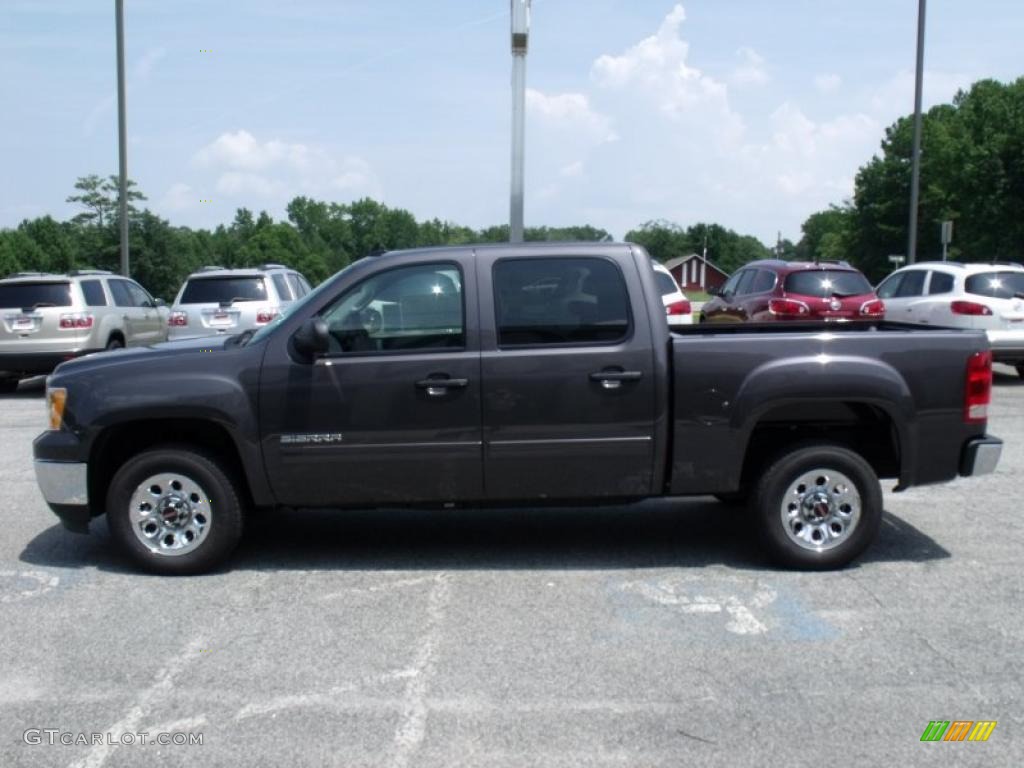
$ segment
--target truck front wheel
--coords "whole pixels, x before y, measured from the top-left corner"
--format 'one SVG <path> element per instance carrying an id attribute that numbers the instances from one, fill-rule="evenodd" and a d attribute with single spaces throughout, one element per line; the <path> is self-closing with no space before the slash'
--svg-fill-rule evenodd
<path id="1" fill-rule="evenodd" d="M 845 448 L 821 444 L 800 447 L 769 464 L 760 476 L 751 500 L 766 549 L 774 561 L 783 566 L 811 570 L 823 570 L 843 567 L 859 556 L 875 538 L 880 527 L 883 503 L 879 482 L 871 466 L 859 455 Z"/>
<path id="2" fill-rule="evenodd" d="M 144 569 L 157 573 L 171 575 L 197 574 L 215 569 L 226 562 L 241 538 L 243 516 L 238 494 L 230 476 L 214 458 L 187 446 L 163 446 L 139 454 L 124 464 L 112 479 L 107 496 L 107 517 L 112 534 L 122 548 Z"/>

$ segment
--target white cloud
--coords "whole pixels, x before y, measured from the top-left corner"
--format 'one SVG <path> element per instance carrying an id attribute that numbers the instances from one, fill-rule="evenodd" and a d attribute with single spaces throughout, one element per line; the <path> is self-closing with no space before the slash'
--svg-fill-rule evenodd
<path id="1" fill-rule="evenodd" d="M 618 138 L 611 126 L 609 118 L 596 112 L 592 109 L 586 96 L 579 93 L 568 93 L 548 95 L 533 89 L 526 89 L 526 104 L 527 114 L 536 117 L 549 124 L 556 124 L 569 129 L 578 134 L 582 132 L 585 139 L 594 144 L 614 141 Z"/>
<path id="2" fill-rule="evenodd" d="M 914 105 L 915 75 L 914 71 L 902 70 L 872 92 L 871 107 L 878 113 L 886 116 L 889 123 L 899 116 L 911 113 Z M 968 88 L 975 78 L 961 73 L 925 69 L 923 77 L 923 99 L 924 110 L 935 104 L 950 102 L 958 90 Z"/>
<path id="3" fill-rule="evenodd" d="M 566 165 L 559 169 L 559 175 L 565 178 L 574 178 L 582 175 L 584 171 L 584 163 L 581 161 L 577 161 Z"/>
<path id="4" fill-rule="evenodd" d="M 370 165 L 360 156 L 335 154 L 322 146 L 284 141 L 277 139 L 261 141 L 248 131 L 241 129 L 234 132 L 225 132 L 194 154 L 193 165 L 198 169 L 217 173 L 215 185 L 219 194 L 232 198 L 256 197 L 265 200 L 285 201 L 296 195 L 328 195 L 339 192 L 354 196 L 368 195 L 383 198 L 382 189 Z"/>
<path id="5" fill-rule="evenodd" d="M 163 210 L 172 211 L 176 212 L 190 208 L 196 205 L 199 197 L 190 185 L 182 182 L 173 183 L 161 199 L 160 205 Z"/>
<path id="6" fill-rule="evenodd" d="M 765 68 L 765 59 L 753 49 L 749 47 L 742 47 L 737 50 L 737 55 L 742 62 L 734 71 L 731 78 L 736 85 L 759 85 L 767 83 L 770 78 Z"/>
<path id="7" fill-rule="evenodd" d="M 592 65 L 591 76 L 600 87 L 619 94 L 638 92 L 655 103 L 656 108 L 673 119 L 683 122 L 712 121 L 717 125 L 715 135 L 719 141 L 736 140 L 744 131 L 742 119 L 730 108 L 726 84 L 689 65 L 689 44 L 679 36 L 686 17 L 683 5 L 676 5 L 662 22 L 656 34 L 642 40 L 619 55 L 602 55 Z"/>
<path id="8" fill-rule="evenodd" d="M 824 73 L 817 75 L 814 79 L 814 85 L 817 91 L 823 94 L 835 93 L 842 85 L 842 79 L 839 75 L 832 73 Z"/>

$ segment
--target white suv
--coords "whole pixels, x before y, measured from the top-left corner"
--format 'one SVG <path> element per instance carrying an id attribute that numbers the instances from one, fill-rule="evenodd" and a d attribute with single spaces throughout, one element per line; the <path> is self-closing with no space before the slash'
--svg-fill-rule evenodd
<path id="1" fill-rule="evenodd" d="M 78 270 L 65 274 L 22 272 L 0 280 L 0 392 L 16 390 L 20 378 L 51 372 L 60 362 L 89 353 L 129 346 L 150 344 L 166 340 L 168 311 L 162 301 L 154 298 L 135 281 L 102 270 Z"/>
<path id="2" fill-rule="evenodd" d="M 1015 366 L 1019 374 L 1024 378 L 1024 265 L 1013 263 L 919 262 L 896 271 L 879 284 L 876 295 L 885 302 L 887 320 L 934 326 L 984 330 L 989 338 L 994 360 Z"/>
<path id="3" fill-rule="evenodd" d="M 170 340 L 217 335 L 231 335 L 265 326 L 295 300 L 304 296 L 312 289 L 302 274 L 280 264 L 265 264 L 256 268 L 228 269 L 221 267 L 205 267 L 189 276 L 179 291 L 168 319 Z"/>

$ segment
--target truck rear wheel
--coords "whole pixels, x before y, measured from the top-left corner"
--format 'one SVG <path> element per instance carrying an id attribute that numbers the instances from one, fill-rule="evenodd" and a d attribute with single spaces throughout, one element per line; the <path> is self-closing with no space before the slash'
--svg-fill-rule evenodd
<path id="1" fill-rule="evenodd" d="M 207 572 L 223 565 L 236 547 L 242 535 L 242 510 L 234 483 L 216 459 L 187 446 L 163 446 L 139 454 L 125 463 L 115 475 L 108 490 L 106 511 L 110 528 L 119 545 L 142 567 L 156 574 L 183 575 Z"/>
<path id="2" fill-rule="evenodd" d="M 783 566 L 809 570 L 823 570 L 843 567 L 859 556 L 875 538 L 880 527 L 883 504 L 882 494 L 878 479 L 870 465 L 858 454 L 836 445 L 818 444 L 800 447 L 770 463 L 761 474 L 751 501 L 766 549 L 774 561 Z"/>

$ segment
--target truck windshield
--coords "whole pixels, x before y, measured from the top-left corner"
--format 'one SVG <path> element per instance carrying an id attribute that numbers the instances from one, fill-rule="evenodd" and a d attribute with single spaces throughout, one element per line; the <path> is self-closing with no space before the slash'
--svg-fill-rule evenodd
<path id="1" fill-rule="evenodd" d="M 801 272 L 793 272 L 786 277 L 784 287 L 785 292 L 799 295 L 824 298 L 831 296 L 852 296 L 872 293 L 872 287 L 865 277 L 859 272 L 848 270 L 810 270 Z"/>
<path id="2" fill-rule="evenodd" d="M 34 308 L 40 306 L 55 306 L 62 307 L 71 306 L 72 302 L 69 282 L 42 282 L 36 283 L 20 282 L 0 285 L 0 308 Z"/>
<path id="3" fill-rule="evenodd" d="M 268 298 L 264 278 L 260 276 L 250 277 L 223 277 L 193 278 L 188 281 L 179 303 L 188 304 L 217 303 L 239 301 L 264 301 Z"/>
<path id="4" fill-rule="evenodd" d="M 1011 298 L 1024 295 L 1024 272 L 1010 271 L 977 273 L 966 279 L 965 288 L 968 293 L 993 298 Z"/>

